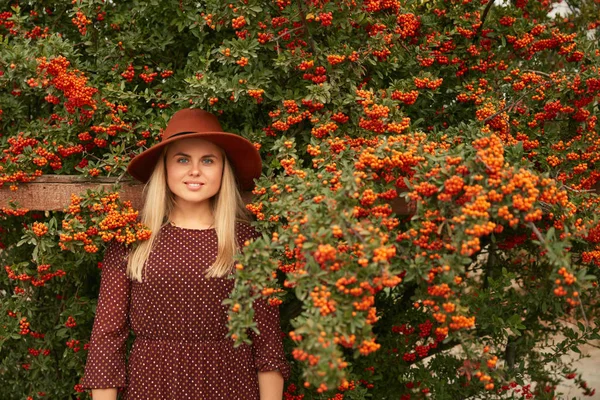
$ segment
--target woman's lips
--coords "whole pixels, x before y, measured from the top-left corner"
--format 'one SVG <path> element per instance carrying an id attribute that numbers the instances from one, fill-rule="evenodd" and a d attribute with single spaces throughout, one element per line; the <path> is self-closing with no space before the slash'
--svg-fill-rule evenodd
<path id="1" fill-rule="evenodd" d="M 194 191 L 201 189 L 201 187 L 205 184 L 201 183 L 197 183 L 187 182 L 185 184 L 188 189 Z"/>

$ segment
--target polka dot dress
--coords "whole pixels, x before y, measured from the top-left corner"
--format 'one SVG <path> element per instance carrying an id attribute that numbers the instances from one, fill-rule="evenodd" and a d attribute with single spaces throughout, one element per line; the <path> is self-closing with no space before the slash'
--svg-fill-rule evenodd
<path id="1" fill-rule="evenodd" d="M 220 303 L 230 295 L 234 281 L 226 278 L 204 278 L 205 271 L 214 262 L 217 252 L 217 237 L 214 229 L 199 230 L 182 228 L 168 224 L 163 226 L 147 263 L 144 282 L 131 281 L 126 275 L 126 249 L 122 244 L 112 243 L 105 252 L 99 297 L 83 381 L 83 388 L 123 388 L 124 399 L 132 400 L 165 399 L 259 399 L 258 371 L 280 371 L 285 378 L 289 378 L 289 369 L 283 351 L 278 308 L 269 306 L 262 298 L 254 303 L 255 318 L 260 334 L 249 333 L 253 342 L 252 346 L 244 345 L 234 348 L 231 340 L 227 338 L 227 307 Z M 256 232 L 248 224 L 237 224 L 237 238 L 241 249 L 245 241 L 256 236 Z M 125 345 L 130 329 L 135 333 L 135 340 L 127 364 L 125 354 Z"/>

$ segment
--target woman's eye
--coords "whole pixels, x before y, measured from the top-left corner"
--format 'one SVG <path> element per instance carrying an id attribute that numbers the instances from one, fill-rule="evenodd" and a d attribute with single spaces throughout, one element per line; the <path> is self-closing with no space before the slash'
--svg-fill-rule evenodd
<path id="1" fill-rule="evenodd" d="M 178 160 L 177 158 L 177 163 L 187 163 L 188 160 L 185 158 L 179 158 Z"/>
<path id="2" fill-rule="evenodd" d="M 208 159 L 203 159 L 203 163 L 206 164 L 211 164 L 215 161 L 211 158 L 206 158 Z"/>

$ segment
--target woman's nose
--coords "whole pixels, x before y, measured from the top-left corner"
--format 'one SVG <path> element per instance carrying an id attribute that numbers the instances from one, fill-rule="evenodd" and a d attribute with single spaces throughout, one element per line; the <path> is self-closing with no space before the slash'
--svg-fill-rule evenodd
<path id="1" fill-rule="evenodd" d="M 194 176 L 199 176 L 200 174 L 200 165 L 198 164 L 192 163 L 191 166 L 189 173 Z"/>

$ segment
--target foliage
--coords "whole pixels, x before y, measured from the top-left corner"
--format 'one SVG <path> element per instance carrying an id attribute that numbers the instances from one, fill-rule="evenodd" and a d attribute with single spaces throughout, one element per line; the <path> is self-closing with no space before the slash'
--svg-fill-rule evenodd
<path id="1" fill-rule="evenodd" d="M 567 17 L 549 14 L 555 3 L 549 0 L 482 1 L 314 0 L 237 1 L 225 7 L 218 1 L 193 2 L 76 0 L 71 3 L 50 0 L 1 5 L 0 14 L 0 149 L 0 184 L 13 190 L 43 174 L 123 177 L 129 158 L 155 143 L 171 114 L 182 107 L 200 107 L 218 114 L 225 130 L 239 133 L 259 146 L 265 165 L 249 207 L 263 236 L 245 248 L 231 301 L 231 336 L 243 342 L 252 326 L 251 300 L 261 295 L 280 307 L 287 348 L 294 373 L 285 394 L 285 399 L 438 398 L 554 398 L 561 379 L 576 379 L 584 395 L 594 393 L 562 355 L 598 338 L 597 276 L 600 259 L 597 184 L 600 179 L 597 118 L 600 89 L 597 0 L 569 0 Z M 7 273 L 1 277 L 0 383 L 4 398 L 87 398 L 78 383 L 82 374 L 98 289 L 101 246 L 109 240 L 143 241 L 149 233 L 135 222 L 136 212 L 114 194 L 91 192 L 76 196 L 63 212 L 36 213 L 16 208 L 2 210 L 0 261 Z M 403 201 L 411 205 L 410 215 L 403 211 Z"/>

